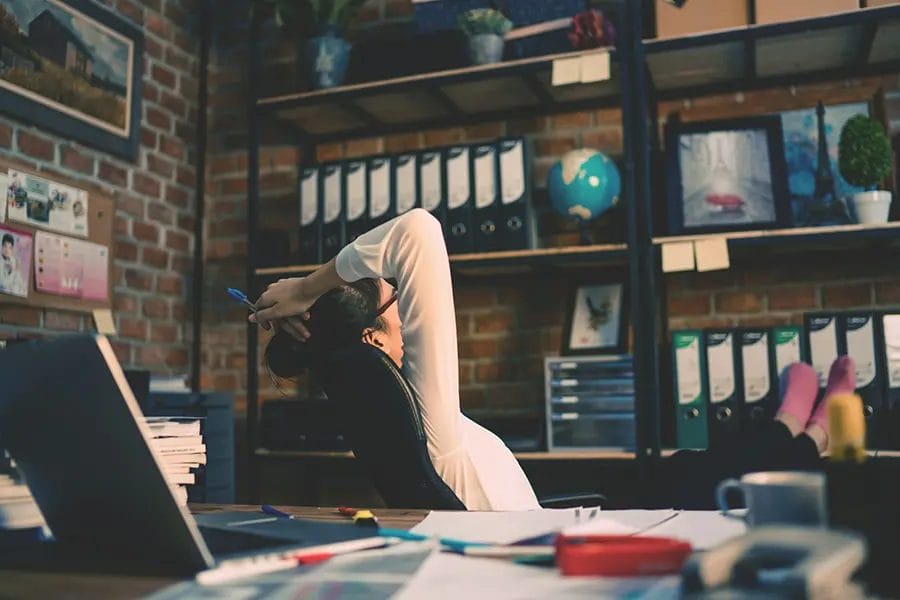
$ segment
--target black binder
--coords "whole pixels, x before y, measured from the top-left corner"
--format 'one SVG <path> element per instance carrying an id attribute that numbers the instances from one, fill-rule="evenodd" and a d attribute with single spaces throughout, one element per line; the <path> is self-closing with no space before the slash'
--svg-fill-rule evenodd
<path id="1" fill-rule="evenodd" d="M 445 181 L 444 199 L 446 197 L 447 213 L 445 232 L 445 237 L 449 254 L 469 253 L 474 251 L 474 240 L 472 232 L 472 178 L 471 171 L 470 150 L 468 146 L 461 145 L 446 148 L 443 154 Z"/>
<path id="2" fill-rule="evenodd" d="M 345 242 L 343 203 L 343 165 L 339 163 L 330 163 L 322 166 L 320 170 L 321 189 L 322 241 L 322 261 L 327 262 L 339 253 Z"/>
<path id="3" fill-rule="evenodd" d="M 868 445 L 875 447 L 882 447 L 884 434 L 880 427 L 884 420 L 883 413 L 887 405 L 884 399 L 884 353 L 881 349 L 883 345 L 882 321 L 872 312 L 847 312 L 840 315 L 838 330 L 842 339 L 839 346 L 847 356 L 853 359 L 855 367 L 856 393 L 861 397 L 867 421 Z"/>
<path id="4" fill-rule="evenodd" d="M 420 205 L 418 199 L 418 173 L 416 155 L 411 153 L 394 156 L 392 162 L 392 187 L 394 191 L 394 215 L 399 216 Z"/>
<path id="5" fill-rule="evenodd" d="M 831 365 L 837 357 L 844 353 L 842 337 L 839 333 L 839 319 L 837 313 L 806 313 L 804 317 L 804 327 L 807 337 L 806 350 L 808 354 L 807 360 L 816 371 L 819 382 L 820 396 L 824 393 Z"/>
<path id="6" fill-rule="evenodd" d="M 344 210 L 346 225 L 346 242 L 349 243 L 353 241 L 360 235 L 369 229 L 368 212 L 367 168 L 365 159 L 347 161 L 344 166 Z"/>
<path id="7" fill-rule="evenodd" d="M 779 405 L 779 389 L 772 346 L 770 342 L 771 334 L 770 329 L 745 329 L 737 332 L 739 351 L 736 367 L 741 413 L 741 422 L 744 430 L 759 430 L 773 419 Z"/>
<path id="8" fill-rule="evenodd" d="M 495 144 L 487 143 L 472 146 L 471 153 L 474 195 L 474 245 L 477 252 L 495 251 L 501 249 L 501 241 L 499 228 L 500 212 L 500 197 L 497 170 L 497 148 Z"/>
<path id="9" fill-rule="evenodd" d="M 444 174 L 441 150 L 423 150 L 417 156 L 419 199 L 420 206 L 430 212 L 443 226 L 446 222 L 446 203 L 444 199 Z"/>
<path id="10" fill-rule="evenodd" d="M 393 205 L 393 193 L 391 171 L 391 161 L 389 157 L 370 157 L 367 162 L 367 176 L 369 200 L 368 207 L 369 228 L 374 228 L 392 218 L 394 210 Z"/>
<path id="11" fill-rule="evenodd" d="M 536 247 L 536 238 L 537 220 L 534 215 L 531 199 L 531 164 L 529 152 L 524 138 L 509 138 L 498 141 L 498 153 L 501 209 L 500 224 L 501 249 L 508 250 L 529 249 Z"/>
<path id="12" fill-rule="evenodd" d="M 322 261 L 320 202 L 319 167 L 309 167 L 301 170 L 299 181 L 299 210 L 300 220 L 299 243 L 299 264 L 318 264 Z"/>
<path id="13" fill-rule="evenodd" d="M 708 422 L 710 447 L 716 447 L 739 432 L 740 428 L 737 379 L 735 369 L 737 355 L 735 336 L 733 330 L 705 330 L 704 335 L 706 354 L 709 399 Z"/>

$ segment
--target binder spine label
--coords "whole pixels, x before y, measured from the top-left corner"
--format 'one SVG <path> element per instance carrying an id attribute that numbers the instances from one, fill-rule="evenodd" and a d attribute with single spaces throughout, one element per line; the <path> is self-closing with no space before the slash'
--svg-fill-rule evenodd
<path id="1" fill-rule="evenodd" d="M 435 152 L 426 152 L 421 156 L 420 187 L 420 194 L 422 207 L 431 212 L 435 210 L 439 207 L 441 200 L 441 188 L 440 155 Z"/>
<path id="2" fill-rule="evenodd" d="M 873 318 L 869 316 L 848 316 L 845 321 L 846 329 L 847 354 L 852 357 L 856 366 L 856 387 L 860 388 L 868 386 L 875 380 L 876 374 L 875 351 Z"/>
<path id="3" fill-rule="evenodd" d="M 371 219 L 376 219 L 382 217 L 388 212 L 390 205 L 390 183 L 389 162 L 385 159 L 377 159 L 370 164 L 369 175 L 369 184 L 370 200 L 369 215 Z"/>
<path id="4" fill-rule="evenodd" d="M 682 405 L 695 403 L 702 401 L 702 372 L 700 366 L 700 357 L 699 336 L 685 333 L 675 333 L 674 338 L 677 386 L 677 402 Z"/>
<path id="5" fill-rule="evenodd" d="M 324 210 L 323 221 L 330 224 L 339 218 L 341 211 L 341 173 L 339 167 L 331 167 L 326 170 L 324 188 Z"/>
<path id="6" fill-rule="evenodd" d="M 469 164 L 469 149 L 466 147 L 452 149 L 449 154 L 447 162 L 448 208 L 452 210 L 461 207 L 469 200 L 470 194 L 470 186 L 468 170 Z"/>
<path id="7" fill-rule="evenodd" d="M 775 348 L 776 374 L 779 376 L 789 365 L 797 362 L 801 362 L 802 358 L 801 351 L 801 333 L 799 328 L 777 328 L 773 333 L 774 344 Z"/>
<path id="8" fill-rule="evenodd" d="M 491 146 L 481 146 L 476 149 L 474 176 L 476 184 L 475 195 L 475 200 L 476 208 L 485 208 L 490 206 L 494 203 L 496 196 L 496 189 L 494 153 L 494 148 Z"/>
<path id="9" fill-rule="evenodd" d="M 365 182 L 365 166 L 363 162 L 351 163 L 348 165 L 347 184 L 347 213 L 346 217 L 348 221 L 355 221 L 364 215 L 366 207 Z"/>
<path id="10" fill-rule="evenodd" d="M 809 349 L 812 365 L 816 371 L 819 381 L 820 388 L 826 388 L 827 380 L 831 365 L 838 355 L 836 320 L 832 315 L 824 317 L 813 317 L 808 320 L 809 334 Z"/>
<path id="11" fill-rule="evenodd" d="M 742 355 L 744 394 L 745 403 L 751 404 L 762 400 L 768 396 L 771 384 L 770 379 L 768 344 L 768 336 L 764 333 L 752 333 L 743 339 L 742 350 Z"/>
<path id="12" fill-rule="evenodd" d="M 404 155 L 397 158 L 396 177 L 396 211 L 398 215 L 406 212 L 415 207 L 416 199 L 416 170 L 415 157 L 412 155 Z"/>
<path id="13" fill-rule="evenodd" d="M 888 314 L 883 316 L 883 327 L 884 345 L 888 379 L 890 389 L 896 389 L 900 388 L 900 314 Z"/>
<path id="14" fill-rule="evenodd" d="M 304 170 L 302 175 L 300 187 L 300 225 L 306 226 L 314 223 L 317 217 L 318 209 L 318 172 L 314 169 Z"/>
<path id="15" fill-rule="evenodd" d="M 501 200 L 504 205 L 514 202 L 525 194 L 525 186 L 524 155 L 523 144 L 521 140 L 512 141 L 502 144 L 500 158 L 500 169 L 503 176 L 501 183 Z"/>
<path id="16" fill-rule="evenodd" d="M 707 356 L 710 387 L 710 402 L 715 404 L 723 402 L 733 397 L 736 388 L 735 381 L 733 345 L 733 335 L 729 333 L 718 333 L 709 335 L 707 350 Z"/>

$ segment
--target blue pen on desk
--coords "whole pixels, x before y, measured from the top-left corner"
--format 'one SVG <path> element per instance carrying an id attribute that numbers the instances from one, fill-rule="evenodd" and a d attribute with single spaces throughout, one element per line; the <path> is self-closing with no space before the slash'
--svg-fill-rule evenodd
<path id="1" fill-rule="evenodd" d="M 283 518 L 290 519 L 294 519 L 295 517 L 288 513 L 282 511 L 269 504 L 263 504 L 260 508 L 261 512 L 270 515 Z"/>
<path id="2" fill-rule="evenodd" d="M 249 300 L 245 294 L 241 291 L 235 288 L 227 288 L 226 293 L 231 297 L 237 301 L 245 304 L 248 308 L 254 312 L 258 310 L 255 304 Z"/>

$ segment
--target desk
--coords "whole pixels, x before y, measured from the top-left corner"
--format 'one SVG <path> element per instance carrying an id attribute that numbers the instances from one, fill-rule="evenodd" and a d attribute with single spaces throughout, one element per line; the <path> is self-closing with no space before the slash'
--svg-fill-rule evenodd
<path id="1" fill-rule="evenodd" d="M 70 573 L 48 570 L 38 571 L 0 567 L 0 598 L 105 598 L 136 598 L 145 596 L 178 582 L 176 578 Z M 392 528 L 410 529 L 424 518 L 428 511 L 424 510 L 390 509 L 378 509 L 377 514 L 381 525 Z M 298 517 L 321 520 L 347 521 L 346 517 L 339 515 L 334 508 L 298 507 L 278 507 Z M 189 506 L 193 513 L 202 513 L 229 510 L 255 512 L 260 510 L 258 505 L 228 505 L 199 504 Z"/>

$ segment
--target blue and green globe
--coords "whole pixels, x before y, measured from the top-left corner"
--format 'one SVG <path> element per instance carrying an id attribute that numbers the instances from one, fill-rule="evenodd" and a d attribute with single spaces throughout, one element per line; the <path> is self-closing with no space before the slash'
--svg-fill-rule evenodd
<path id="1" fill-rule="evenodd" d="M 618 203 L 621 190 L 621 178 L 615 163 L 604 154 L 594 149 L 586 148 L 567 152 L 551 169 L 548 175 L 547 185 L 551 204 L 555 211 L 561 215 L 581 221 L 588 221 L 598 217 Z"/>

